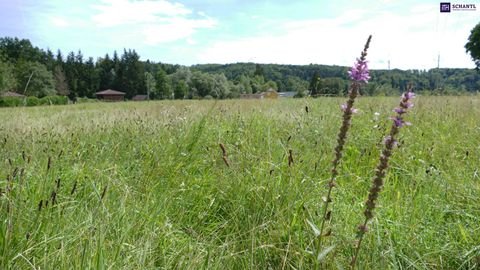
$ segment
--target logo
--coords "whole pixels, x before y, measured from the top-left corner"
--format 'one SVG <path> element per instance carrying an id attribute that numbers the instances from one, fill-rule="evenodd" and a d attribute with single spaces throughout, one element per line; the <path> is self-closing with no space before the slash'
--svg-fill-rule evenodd
<path id="1" fill-rule="evenodd" d="M 440 11 L 441 13 L 448 12 L 448 13 L 451 12 L 451 4 L 448 2 L 441 2 L 440 5 Z"/>
<path id="2" fill-rule="evenodd" d="M 441 2 L 440 5 L 440 12 L 443 13 L 449 13 L 453 11 L 476 11 L 476 7 L 475 4 L 462 4 L 446 2 Z"/>

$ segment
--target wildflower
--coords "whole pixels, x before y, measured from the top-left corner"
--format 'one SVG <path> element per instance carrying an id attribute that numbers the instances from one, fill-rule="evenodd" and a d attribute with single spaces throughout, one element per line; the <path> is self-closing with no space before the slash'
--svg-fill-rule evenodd
<path id="1" fill-rule="evenodd" d="M 348 108 L 350 113 L 354 114 L 358 113 L 358 109 L 354 108 L 353 107 L 349 109 L 348 107 L 347 104 L 342 104 L 341 106 L 341 110 L 344 112 L 348 111 L 347 110 Z"/>
<path id="2" fill-rule="evenodd" d="M 389 159 L 392 154 L 393 149 L 397 144 L 396 135 L 398 135 L 400 128 L 411 123 L 404 121 L 403 116 L 407 111 L 407 109 L 413 107 L 411 100 L 416 96 L 411 90 L 411 85 L 407 91 L 407 92 L 403 94 L 399 106 L 395 109 L 396 115 L 391 118 L 393 121 L 389 135 L 386 136 L 384 140 L 384 148 L 381 154 L 380 159 L 375 171 L 375 175 L 372 181 L 372 185 L 369 191 L 368 198 L 365 204 L 364 214 L 365 218 L 363 224 L 359 225 L 357 234 L 358 240 L 357 244 L 355 248 L 355 252 L 351 262 L 352 269 L 355 267 L 356 261 L 363 238 L 364 234 L 368 231 L 368 223 L 373 217 L 373 211 L 376 207 L 376 202 L 383 185 Z"/>
<path id="3" fill-rule="evenodd" d="M 367 83 L 370 78 L 369 73 L 367 62 L 364 58 L 357 59 L 353 66 L 348 72 L 349 75 L 351 79 L 355 81 Z"/>
<path id="4" fill-rule="evenodd" d="M 323 215 L 319 232 L 319 238 L 317 244 L 317 251 L 320 251 L 322 237 L 324 236 L 325 222 L 331 218 L 331 211 L 327 208 L 332 201 L 332 188 L 336 186 L 336 178 L 338 174 L 337 168 L 342 156 L 343 150 L 346 140 L 348 131 L 350 127 L 352 115 L 358 111 L 357 109 L 353 108 L 354 102 L 359 93 L 361 82 L 367 82 L 369 78 L 368 69 L 366 62 L 367 51 L 371 40 L 371 36 L 369 36 L 360 57 L 348 73 L 353 82 L 350 86 L 347 103 L 341 105 L 341 109 L 343 112 L 343 120 L 337 138 L 337 145 L 335 148 L 334 159 L 332 162 L 331 177 L 328 183 L 328 189 L 326 197 L 324 201 Z"/>

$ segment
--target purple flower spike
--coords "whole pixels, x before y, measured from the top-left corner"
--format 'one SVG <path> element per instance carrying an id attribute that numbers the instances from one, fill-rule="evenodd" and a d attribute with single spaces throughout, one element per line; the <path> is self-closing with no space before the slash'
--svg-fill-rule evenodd
<path id="1" fill-rule="evenodd" d="M 403 119 L 401 119 L 401 118 L 397 116 L 398 117 L 394 117 L 390 118 L 393 120 L 395 126 L 398 128 L 402 127 L 404 123 Z"/>
<path id="2" fill-rule="evenodd" d="M 367 62 L 366 60 L 358 59 L 357 60 L 353 66 L 348 72 L 349 75 L 351 79 L 355 81 L 367 83 L 370 78 L 369 73 Z"/>
<path id="3" fill-rule="evenodd" d="M 343 103 L 340 107 L 343 112 L 342 120 L 342 124 L 337 136 L 337 144 L 334 150 L 334 158 L 332 162 L 332 166 L 330 179 L 328 182 L 328 188 L 326 198 L 324 204 L 321 224 L 319 230 L 319 236 L 315 246 L 315 252 L 319 252 L 323 250 L 322 245 L 322 237 L 327 236 L 324 233 L 326 226 L 330 221 L 331 210 L 329 210 L 329 205 L 332 201 L 332 191 L 336 184 L 336 179 L 338 175 L 338 167 L 343 154 L 344 146 L 346 142 L 347 136 L 351 123 L 352 115 L 359 111 L 353 107 L 356 98 L 359 94 L 362 85 L 361 82 L 367 82 L 370 77 L 368 71 L 367 63 L 366 59 L 367 53 L 372 36 L 370 35 L 368 38 L 360 57 L 355 63 L 348 73 L 350 77 L 353 81 L 350 85 L 348 95 L 348 99 L 344 105 Z"/>
<path id="4" fill-rule="evenodd" d="M 392 110 L 398 114 L 402 114 L 406 113 L 406 110 L 403 108 L 394 108 L 396 109 Z"/>
<path id="5" fill-rule="evenodd" d="M 412 91 L 412 86 L 409 84 L 407 92 L 402 95 L 400 103 L 398 107 L 393 110 L 397 114 L 390 118 L 393 122 L 389 134 L 384 139 L 384 147 L 380 156 L 380 159 L 375 171 L 375 175 L 372 180 L 372 185 L 369 192 L 368 198 L 365 204 L 365 209 L 364 214 L 365 218 L 363 223 L 358 227 L 357 238 L 358 238 L 354 253 L 351 262 L 351 269 L 354 270 L 362 241 L 366 232 L 363 228 L 366 228 L 369 222 L 373 217 L 373 212 L 376 207 L 379 194 L 384 184 L 384 179 L 386 175 L 386 172 L 389 166 L 389 160 L 392 154 L 394 148 L 398 143 L 396 139 L 401 127 L 411 125 L 409 122 L 404 121 L 403 117 L 406 112 L 407 114 L 407 109 L 414 105 L 409 101 L 416 96 Z"/>
<path id="6" fill-rule="evenodd" d="M 414 92 L 409 91 L 403 94 L 403 98 L 409 100 L 415 98 L 416 96 Z"/>
<path id="7" fill-rule="evenodd" d="M 349 109 L 348 108 L 347 104 L 343 104 L 340 106 L 342 111 L 345 112 Z M 354 114 L 358 113 L 358 109 L 354 108 L 351 108 L 350 111 L 353 115 Z"/>

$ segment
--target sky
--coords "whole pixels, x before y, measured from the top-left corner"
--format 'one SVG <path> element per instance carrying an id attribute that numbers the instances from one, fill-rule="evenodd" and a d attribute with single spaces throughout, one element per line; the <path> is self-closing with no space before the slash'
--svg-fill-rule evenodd
<path id="1" fill-rule="evenodd" d="M 316 64 L 350 66 L 359 55 L 369 34 L 373 36 L 368 56 L 371 69 L 397 68 L 402 69 L 428 69 L 437 67 L 460 68 L 475 68 L 474 64 L 464 47 L 472 28 L 480 22 L 480 0 L 451 3 L 466 4 L 475 4 L 476 10 L 462 11 L 456 10 L 449 13 L 440 13 L 440 1 L 390 0 L 366 1 L 339 0 L 335 1 L 311 0 L 145 0 L 0 0 L 0 37 L 8 36 L 29 39 L 34 46 L 55 51 L 59 48 L 65 56 L 68 52 L 81 50 L 84 57 L 101 57 L 115 50 L 121 54 L 124 49 L 135 49 L 142 59 L 166 63 L 188 65 L 211 63 L 221 64 L 243 62 L 307 65 Z"/>

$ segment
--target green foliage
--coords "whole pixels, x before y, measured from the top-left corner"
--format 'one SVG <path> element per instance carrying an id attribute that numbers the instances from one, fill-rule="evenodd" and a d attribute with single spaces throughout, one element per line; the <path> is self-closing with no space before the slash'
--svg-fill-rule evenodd
<path id="1" fill-rule="evenodd" d="M 274 81 L 271 80 L 267 81 L 264 85 L 263 84 L 262 91 L 268 91 L 266 90 L 272 89 L 276 91 L 278 90 L 278 86 L 277 85 Z"/>
<path id="2" fill-rule="evenodd" d="M 55 88 L 55 81 L 52 73 L 47 70 L 46 66 L 40 63 L 36 62 L 24 62 L 22 61 L 17 63 L 16 67 L 16 71 L 17 87 L 19 89 L 27 95 L 32 96 L 41 97 L 49 95 L 53 95 L 56 93 Z"/>
<path id="3" fill-rule="evenodd" d="M 42 90 L 27 94 L 40 96 L 53 94 L 52 89 L 62 95 L 68 95 L 72 100 L 76 97 L 94 98 L 97 91 L 111 89 L 125 92 L 128 99 L 137 94 L 145 94 L 147 87 L 145 72 L 152 74 L 156 87 L 149 86 L 151 99 L 170 99 L 176 91 L 176 98 L 199 98 L 210 95 L 216 98 L 230 98 L 237 97 L 242 93 L 256 93 L 264 91 L 271 87 L 279 91 L 294 91 L 306 94 L 309 90 L 312 96 L 340 96 L 345 94 L 349 81 L 347 75 L 347 67 L 320 65 L 285 65 L 241 63 L 223 65 L 211 64 L 188 67 L 148 61 L 140 61 L 140 57 L 135 50 L 125 49 L 121 55 L 114 51 L 112 56 L 107 55 L 94 61 L 91 57 L 85 58 L 81 51 L 71 52 L 64 56 L 60 50 L 55 56 L 50 50 L 43 50 L 33 46 L 29 40 L 14 38 L 0 38 L 0 92 L 13 89 L 22 92 L 26 84 L 26 80 L 30 74 L 24 70 L 26 63 L 39 63 L 45 67 L 41 69 L 54 75 L 54 87 L 47 87 Z M 405 90 L 408 84 L 412 83 L 416 90 L 428 91 L 435 95 L 444 94 L 473 93 L 480 90 L 480 73 L 470 69 L 456 69 L 404 70 L 371 70 L 372 79 L 362 90 L 364 95 L 396 95 Z M 465 49 L 475 56 L 478 25 L 473 30 Z M 302 88 L 293 89 L 292 84 Z M 308 83 L 307 92 L 303 87 Z M 42 85 L 51 85 L 42 81 Z M 226 77 L 226 83 L 222 75 Z M 185 82 L 180 84 L 181 79 Z"/>
<path id="4" fill-rule="evenodd" d="M 173 89 L 175 99 L 182 99 L 186 98 L 189 93 L 189 86 L 187 86 L 191 83 L 192 73 L 189 68 L 184 67 L 180 67 L 174 74 L 169 75 Z"/>
<path id="5" fill-rule="evenodd" d="M 253 76 L 255 77 L 251 78 L 250 82 L 252 90 L 252 93 L 256 93 L 263 92 L 264 90 L 265 80 L 263 76 Z"/>
<path id="6" fill-rule="evenodd" d="M 45 96 L 41 98 L 38 98 L 34 96 L 24 97 L 26 98 L 20 97 L 0 97 L 0 107 L 14 107 L 27 105 L 26 106 L 50 105 L 65 105 L 69 103 L 68 97 L 64 96 L 57 96 Z"/>
<path id="7" fill-rule="evenodd" d="M 38 97 L 34 96 L 28 96 L 26 99 L 26 106 L 37 106 L 41 104 L 40 99 Z"/>
<path id="8" fill-rule="evenodd" d="M 148 99 L 150 99 L 150 93 L 151 93 L 155 92 L 156 88 L 156 81 L 153 75 L 149 72 L 145 72 L 145 83 L 147 95 L 148 95 Z"/>
<path id="9" fill-rule="evenodd" d="M 156 74 L 155 73 L 156 87 L 153 97 L 155 99 L 171 99 L 173 94 L 171 81 L 167 74 L 163 68 L 159 68 Z"/>
<path id="10" fill-rule="evenodd" d="M 9 91 L 16 90 L 15 88 L 17 84 L 17 83 L 14 72 L 14 66 L 9 63 L 5 61 L 2 61 L 1 56 L 0 58 L 0 94 L 6 91 Z"/>
<path id="11" fill-rule="evenodd" d="M 318 95 L 329 96 L 343 96 L 347 91 L 347 83 L 343 80 L 339 78 L 323 78 L 325 79 L 320 79 L 318 84 L 317 87 L 317 91 Z"/>
<path id="12" fill-rule="evenodd" d="M 319 90 L 323 88 L 322 86 L 320 77 L 318 71 L 315 71 L 310 80 L 310 81 L 308 88 L 309 92 L 310 90 L 310 95 L 315 97 L 316 96 L 320 94 L 320 92 Z"/>
<path id="13" fill-rule="evenodd" d="M 203 97 L 207 95 L 210 95 L 214 88 L 215 84 L 215 80 L 214 76 L 207 73 L 200 72 L 198 71 L 194 71 L 196 72 L 192 72 L 190 83 L 191 92 L 190 97 L 193 97 L 198 96 Z M 213 95 L 216 96 L 216 94 Z"/>
<path id="14" fill-rule="evenodd" d="M 227 79 L 223 73 L 221 74 L 213 74 L 213 86 L 209 94 L 215 98 L 217 98 L 224 99 L 230 96 L 232 88 L 230 86 Z"/>
<path id="15" fill-rule="evenodd" d="M 477 69 L 480 68 L 480 23 L 478 23 L 471 31 L 469 38 L 468 36 L 468 41 L 465 46 L 467 53 L 469 53 L 477 68 Z"/>
<path id="16" fill-rule="evenodd" d="M 68 97 L 64 96 L 45 96 L 39 100 L 39 104 L 42 105 L 64 105 L 68 104 Z"/>
<path id="17" fill-rule="evenodd" d="M 65 74 L 62 67 L 60 65 L 56 65 L 58 66 L 55 66 L 53 76 L 54 74 L 55 83 L 55 87 L 56 91 L 59 95 L 68 96 L 69 94 L 68 86 Z"/>
<path id="18" fill-rule="evenodd" d="M 23 106 L 24 104 L 24 98 L 14 97 L 0 97 L 0 107 L 12 107 Z"/>
<path id="19" fill-rule="evenodd" d="M 126 98 L 130 98 L 138 94 L 143 94 L 146 88 L 144 77 L 144 68 L 143 64 L 139 60 L 140 56 L 136 52 L 135 50 L 124 50 L 119 67 L 116 80 L 117 81 L 116 90 L 122 91 L 126 93 Z"/>
<path id="20" fill-rule="evenodd" d="M 308 95 L 308 88 L 309 86 L 307 82 L 298 78 L 299 77 L 290 76 L 287 81 L 287 86 L 286 84 L 287 90 L 287 91 L 296 92 L 295 98 L 296 97 L 306 97 L 304 96 Z"/>
<path id="21" fill-rule="evenodd" d="M 253 90 L 252 88 L 251 81 L 249 77 L 245 75 L 241 75 L 239 79 L 238 88 L 239 93 L 244 94 L 251 94 Z"/>
<path id="22" fill-rule="evenodd" d="M 254 73 L 253 74 L 254 77 L 258 76 L 263 77 L 264 77 L 264 71 L 261 65 L 260 64 L 256 64 Z"/>

